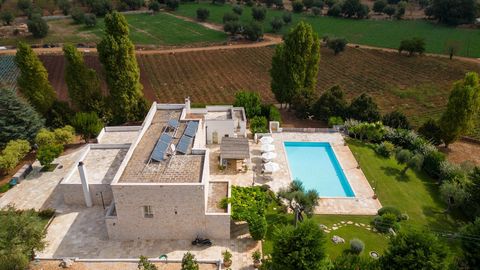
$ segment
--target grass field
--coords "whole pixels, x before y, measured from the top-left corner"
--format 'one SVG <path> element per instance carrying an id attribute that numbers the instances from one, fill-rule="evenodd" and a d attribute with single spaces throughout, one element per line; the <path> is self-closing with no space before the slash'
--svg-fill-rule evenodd
<path id="1" fill-rule="evenodd" d="M 131 14 L 125 15 L 130 27 L 130 38 L 136 44 L 161 46 L 184 45 L 190 45 L 194 44 L 199 46 L 203 44 L 218 43 L 223 43 L 226 39 L 226 34 L 221 32 L 206 28 L 198 24 L 180 19 L 165 13 L 158 13 L 154 15 L 148 14 Z M 22 39 L 30 43 L 64 43 L 68 42 L 75 43 L 87 43 L 98 42 L 103 35 L 104 29 L 103 18 L 99 18 L 96 26 L 92 28 L 73 24 L 71 20 L 57 20 L 49 21 L 50 31 L 46 38 L 39 40 L 29 37 Z M 8 45 L 15 44 L 20 39 L 4 39 L 1 44 Z"/>
<path id="2" fill-rule="evenodd" d="M 425 39 L 426 43 L 426 52 L 433 53 L 445 54 L 445 44 L 449 41 L 455 41 L 461 44 L 461 48 L 460 55 L 470 57 L 480 57 L 480 31 L 475 29 L 465 29 L 449 27 L 436 24 L 422 20 L 360 20 L 336 18 L 324 16 L 320 17 L 316 17 L 308 14 L 293 14 L 292 19 L 292 25 L 301 20 L 309 22 L 321 37 L 325 35 L 345 37 L 351 43 L 397 49 L 401 40 L 413 37 L 421 37 Z M 231 11 L 231 5 L 215 5 L 207 3 L 193 4 L 181 4 L 177 13 L 184 16 L 196 18 L 196 10 L 200 7 L 207 8 L 210 12 L 209 22 L 221 23 L 224 13 Z M 281 10 L 269 9 L 267 13 L 267 17 L 264 23 L 264 30 L 271 32 L 270 23 L 273 17 L 281 17 L 283 13 Z M 251 8 L 244 6 L 244 11 L 241 17 L 241 21 L 246 22 L 251 21 Z M 284 27 L 283 32 L 289 27 Z"/>

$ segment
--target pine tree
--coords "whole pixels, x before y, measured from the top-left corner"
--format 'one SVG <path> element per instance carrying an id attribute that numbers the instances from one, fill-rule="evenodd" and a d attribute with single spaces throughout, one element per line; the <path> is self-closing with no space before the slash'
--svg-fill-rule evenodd
<path id="1" fill-rule="evenodd" d="M 69 97 L 74 107 L 79 110 L 87 112 L 92 111 L 96 112 L 101 115 L 102 103 L 102 98 L 100 82 L 95 70 L 89 68 L 85 65 L 82 53 L 77 50 L 72 44 L 66 44 L 63 48 L 64 55 L 67 62 L 65 74 L 65 78 L 68 88 Z"/>
<path id="2" fill-rule="evenodd" d="M 320 57 L 320 45 L 318 35 L 315 33 L 310 25 L 304 22 L 300 22 L 286 35 L 284 44 L 278 45 L 272 60 L 272 66 L 270 71 L 271 79 L 271 89 L 278 101 L 282 103 L 291 103 L 292 98 L 298 93 L 300 89 L 314 91 L 316 86 L 318 70 L 318 65 Z"/>
<path id="3" fill-rule="evenodd" d="M 37 56 L 33 51 L 29 45 L 20 41 L 15 58 L 15 62 L 20 70 L 20 75 L 17 81 L 18 88 L 22 94 L 32 105 L 39 113 L 44 114 L 50 109 L 56 98 L 56 95 L 48 79 L 48 75 L 47 71 Z"/>
<path id="4" fill-rule="evenodd" d="M 27 140 L 31 142 L 35 137 L 37 133 L 44 125 L 44 119 L 27 103 L 17 96 L 13 90 L 9 89 L 0 89 L 0 148 L 7 144 L 10 140 L 23 139 Z"/>
<path id="5" fill-rule="evenodd" d="M 140 72 L 137 63 L 134 50 L 134 46 L 128 36 L 129 30 L 127 22 L 124 16 L 119 13 L 114 11 L 105 17 L 106 34 L 98 46 L 99 57 L 105 69 L 107 83 L 110 95 L 110 100 L 113 116 L 113 122 L 117 124 L 129 121 L 133 121 L 142 119 L 148 108 L 146 101 L 143 96 L 140 80 Z"/>
<path id="6" fill-rule="evenodd" d="M 463 80 L 454 83 L 453 89 L 450 95 L 446 110 L 443 114 L 439 122 L 439 125 L 442 132 L 442 139 L 448 149 L 448 145 L 455 141 L 462 135 L 468 132 L 473 127 L 475 118 L 478 117 L 480 102 L 480 92 L 479 75 L 474 72 L 468 72 Z"/>

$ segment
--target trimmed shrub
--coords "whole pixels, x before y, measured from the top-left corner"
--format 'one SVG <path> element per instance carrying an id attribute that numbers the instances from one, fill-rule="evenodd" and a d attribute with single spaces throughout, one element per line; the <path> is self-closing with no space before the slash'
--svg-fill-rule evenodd
<path id="1" fill-rule="evenodd" d="M 239 5 L 235 5 L 234 7 L 233 5 L 232 11 L 236 14 L 240 16 L 240 14 L 241 16 L 243 12 L 243 8 Z"/>
<path id="2" fill-rule="evenodd" d="M 384 157 L 389 158 L 394 151 L 395 149 L 395 147 L 391 142 L 385 141 L 381 143 L 377 145 L 377 146 L 375 149 L 376 153 Z"/>
<path id="3" fill-rule="evenodd" d="M 396 12 L 396 8 L 394 6 L 388 5 L 383 9 L 383 12 L 391 18 Z"/>
<path id="4" fill-rule="evenodd" d="M 81 112 L 76 114 L 72 120 L 72 124 L 77 132 L 81 135 L 83 139 L 87 142 L 93 137 L 97 136 L 103 127 L 103 124 L 95 112 L 87 113 Z"/>
<path id="5" fill-rule="evenodd" d="M 48 35 L 49 27 L 45 20 L 38 15 L 34 15 L 27 23 L 29 33 L 30 32 L 31 32 L 34 38 L 42 38 Z"/>
<path id="6" fill-rule="evenodd" d="M 418 133 L 423 136 L 433 144 L 436 145 L 440 145 L 442 142 L 442 132 L 439 126 L 435 120 L 433 119 L 429 119 L 418 129 Z"/>
<path id="7" fill-rule="evenodd" d="M 154 12 L 158 12 L 160 9 L 160 3 L 157 1 L 151 1 L 148 6 L 148 9 L 153 11 Z"/>
<path id="8" fill-rule="evenodd" d="M 397 220 L 401 220 L 402 212 L 401 214 L 400 210 L 393 206 L 385 206 L 378 210 L 377 214 L 380 216 L 382 216 L 386 214 L 392 214 L 396 216 Z"/>
<path id="9" fill-rule="evenodd" d="M 389 213 L 384 214 L 384 215 L 375 217 L 373 223 L 375 228 L 380 232 L 387 233 L 391 227 L 395 231 L 399 229 L 399 226 L 397 222 L 397 218 L 395 214 Z"/>
<path id="10" fill-rule="evenodd" d="M 262 21 L 266 18 L 266 14 L 267 12 L 266 8 L 262 7 L 253 7 L 252 10 L 252 16 L 254 20 L 258 21 Z"/>
<path id="11" fill-rule="evenodd" d="M 78 24 L 82 24 L 84 21 L 84 16 L 85 14 L 80 8 L 76 7 L 77 8 L 73 8 L 71 12 L 71 16 L 74 22 L 74 23 Z"/>
<path id="12" fill-rule="evenodd" d="M 425 52 L 425 41 L 423 38 L 415 37 L 411 39 L 402 40 L 401 42 L 398 50 L 400 54 L 404 51 L 407 51 L 409 56 L 413 56 L 415 53 L 422 54 Z"/>
<path id="13" fill-rule="evenodd" d="M 328 126 L 331 127 L 332 127 L 336 125 L 340 125 L 344 124 L 344 120 L 341 117 L 337 116 L 331 116 L 330 118 L 329 116 L 328 122 Z"/>
<path id="14" fill-rule="evenodd" d="M 251 215 L 247 220 L 247 221 L 249 228 L 250 235 L 251 235 L 253 239 L 258 241 L 263 239 L 265 237 L 267 230 L 267 222 L 265 216 Z"/>
<path id="15" fill-rule="evenodd" d="M 386 6 L 387 6 L 387 2 L 384 0 L 376 0 L 374 3 L 373 7 L 373 11 L 377 13 L 382 13 Z"/>
<path id="16" fill-rule="evenodd" d="M 237 21 L 227 21 L 224 25 L 223 30 L 233 36 L 239 33 L 241 33 L 242 27 L 242 25 Z"/>
<path id="17" fill-rule="evenodd" d="M 85 25 L 88 27 L 92 27 L 96 26 L 97 22 L 96 15 L 91 13 L 90 14 L 86 14 L 84 20 Z"/>
<path id="18" fill-rule="evenodd" d="M 247 39 L 251 41 L 257 41 L 261 38 L 263 37 L 263 32 L 262 25 L 259 23 L 255 21 L 251 21 L 249 24 L 245 25 L 244 30 L 244 34 Z"/>
<path id="19" fill-rule="evenodd" d="M 339 17 L 342 15 L 342 8 L 341 4 L 337 4 L 339 3 L 335 4 L 331 7 L 329 9 L 327 13 L 328 16 Z"/>
<path id="20" fill-rule="evenodd" d="M 338 3 L 338 1 L 336 0 L 325 0 L 325 4 L 329 7 L 328 8 L 334 7 L 333 6 Z"/>
<path id="21" fill-rule="evenodd" d="M 189 252 L 185 253 L 182 259 L 181 266 L 181 270 L 199 270 L 199 266 L 197 260 L 195 259 L 195 255 L 194 255 Z"/>
<path id="22" fill-rule="evenodd" d="M 224 25 L 226 22 L 233 21 L 237 21 L 239 20 L 239 16 L 237 14 L 230 12 L 228 12 L 224 14 L 223 19 L 222 18 Z"/>
<path id="23" fill-rule="evenodd" d="M 48 166 L 53 162 L 55 158 L 59 157 L 60 155 L 63 151 L 63 145 L 57 144 L 52 144 L 48 145 L 40 146 L 37 152 L 37 158 L 42 166 Z"/>
<path id="24" fill-rule="evenodd" d="M 202 22 L 207 20 L 210 14 L 209 10 L 205 8 L 198 8 L 196 11 L 197 20 L 202 21 Z"/>
<path id="25" fill-rule="evenodd" d="M 322 14 L 322 9 L 318 7 L 312 7 L 312 10 L 311 8 L 313 15 L 318 16 Z"/>
<path id="26" fill-rule="evenodd" d="M 383 116 L 382 121 L 384 125 L 394 128 L 409 129 L 410 129 L 410 124 L 407 118 L 402 112 L 397 111 L 393 111 Z"/>
<path id="27" fill-rule="evenodd" d="M 24 156 L 28 153 L 30 149 L 30 145 L 28 141 L 19 139 L 20 140 L 12 140 L 8 142 L 5 148 L 1 153 L 0 158 L 0 169 L 8 172 L 16 167 L 16 166 Z"/>
<path id="28" fill-rule="evenodd" d="M 281 18 L 277 17 L 275 17 L 270 23 L 271 26 L 273 31 L 274 32 L 276 33 L 280 31 L 283 26 L 283 20 Z"/>
<path id="29" fill-rule="evenodd" d="M 253 134 L 260 133 L 264 133 L 268 132 L 268 122 L 266 117 L 262 116 L 254 116 L 250 121 L 250 129 Z"/>
<path id="30" fill-rule="evenodd" d="M 298 0 L 296 0 L 292 2 L 292 8 L 294 13 L 299 13 L 303 12 L 304 8 L 304 4 L 300 1 Z"/>
<path id="31" fill-rule="evenodd" d="M 166 0 L 166 5 L 168 9 L 174 11 L 172 10 L 177 10 L 179 6 L 179 1 L 177 0 Z"/>
<path id="32" fill-rule="evenodd" d="M 364 244 L 360 239 L 355 238 L 350 241 L 350 252 L 351 252 L 358 255 L 362 253 L 364 249 L 365 245 Z"/>
<path id="33" fill-rule="evenodd" d="M 373 99 L 369 95 L 364 93 L 357 97 L 353 99 L 350 105 L 348 110 L 349 112 L 349 116 L 352 118 L 360 121 L 373 122 L 379 121 L 381 117 L 380 112 L 378 106 Z"/>
<path id="34" fill-rule="evenodd" d="M 289 11 L 285 12 L 284 12 L 282 16 L 282 20 L 283 20 L 285 24 L 289 24 L 292 20 L 292 16 L 291 12 L 287 12 Z"/>
<path id="35" fill-rule="evenodd" d="M 432 151 L 424 155 L 424 161 L 421 169 L 431 177 L 435 179 L 441 178 L 440 177 L 441 169 L 441 165 L 445 160 L 446 159 L 444 154 L 438 151 Z"/>
<path id="36" fill-rule="evenodd" d="M 344 38 L 329 38 L 327 41 L 327 47 L 334 51 L 334 54 L 337 55 L 341 52 L 343 52 L 344 51 L 347 44 L 347 40 Z"/>

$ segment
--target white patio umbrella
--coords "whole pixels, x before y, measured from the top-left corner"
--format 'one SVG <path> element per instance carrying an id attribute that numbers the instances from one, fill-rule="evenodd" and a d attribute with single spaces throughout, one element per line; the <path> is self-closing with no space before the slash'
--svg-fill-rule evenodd
<path id="1" fill-rule="evenodd" d="M 270 144 L 263 144 L 261 147 L 261 151 L 264 152 L 271 152 L 275 151 L 275 146 Z"/>
<path id="2" fill-rule="evenodd" d="M 263 165 L 263 172 L 266 173 L 273 173 L 279 170 L 280 168 L 279 164 L 272 162 L 268 162 Z"/>
<path id="3" fill-rule="evenodd" d="M 262 154 L 262 159 L 265 161 L 270 161 L 276 158 L 277 156 L 278 155 L 274 152 L 266 152 Z"/>
<path id="4" fill-rule="evenodd" d="M 270 136 L 266 136 L 261 138 L 260 137 L 260 142 L 263 144 L 270 144 L 275 140 Z"/>

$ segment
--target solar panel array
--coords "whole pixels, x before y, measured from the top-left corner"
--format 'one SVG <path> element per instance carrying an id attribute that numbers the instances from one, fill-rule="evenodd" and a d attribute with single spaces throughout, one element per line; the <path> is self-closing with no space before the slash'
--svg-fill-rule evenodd
<path id="1" fill-rule="evenodd" d="M 198 122 L 194 121 L 189 121 L 191 122 L 188 122 L 187 126 L 184 132 L 184 135 L 189 136 L 187 137 L 193 138 L 195 135 L 197 131 L 198 127 Z"/>
<path id="2" fill-rule="evenodd" d="M 192 138 L 185 135 L 183 135 L 179 141 L 176 147 L 177 152 L 179 152 L 183 154 L 186 154 L 188 150 L 190 143 L 191 145 L 192 139 Z"/>
<path id="3" fill-rule="evenodd" d="M 160 137 L 155 146 L 154 150 L 152 151 L 151 158 L 152 160 L 160 162 L 160 161 L 164 160 L 164 157 L 167 150 L 169 146 L 172 141 L 172 136 L 166 133 L 163 133 Z"/>
<path id="4" fill-rule="evenodd" d="M 170 127 L 177 128 L 179 125 L 180 124 L 178 120 L 174 119 L 170 119 L 168 122 L 168 124 Z"/>

